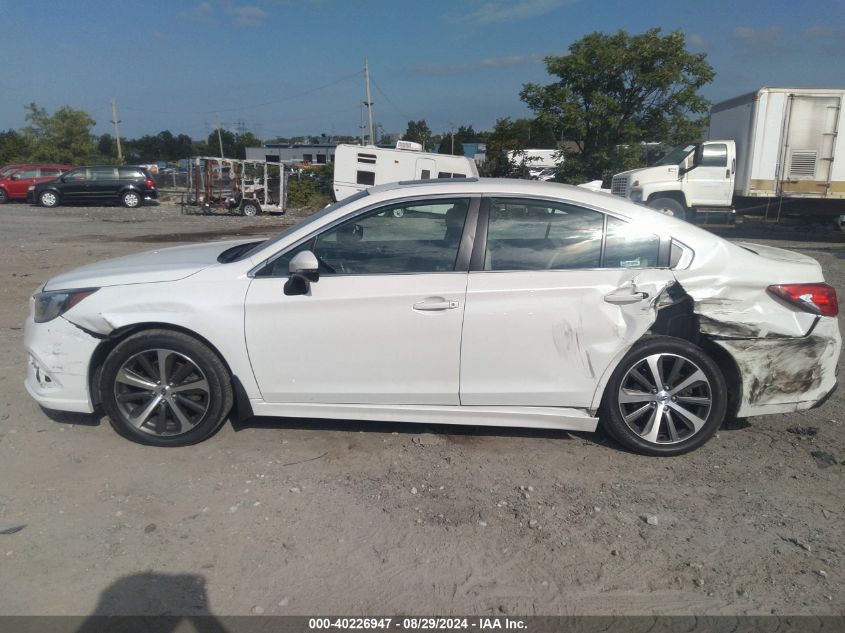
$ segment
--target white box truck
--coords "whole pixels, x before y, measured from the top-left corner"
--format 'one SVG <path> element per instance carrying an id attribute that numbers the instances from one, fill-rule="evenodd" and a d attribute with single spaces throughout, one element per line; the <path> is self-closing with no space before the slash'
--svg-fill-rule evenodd
<path id="1" fill-rule="evenodd" d="M 845 213 L 845 139 L 838 136 L 843 114 L 844 89 L 763 88 L 717 104 L 712 107 L 708 141 L 683 145 L 671 151 L 655 166 L 627 171 L 613 176 L 611 189 L 614 193 L 682 217 L 691 218 L 697 212 L 762 212 L 766 214 L 799 213 L 803 215 L 839 215 Z"/>
<path id="2" fill-rule="evenodd" d="M 408 180 L 422 180 L 438 178 L 452 178 L 479 177 L 476 163 L 468 157 L 421 152 L 418 144 L 399 141 L 396 148 L 383 148 L 374 146 L 338 145 L 335 150 L 334 175 L 333 187 L 335 199 L 339 201 L 347 197 L 372 186 Z"/>

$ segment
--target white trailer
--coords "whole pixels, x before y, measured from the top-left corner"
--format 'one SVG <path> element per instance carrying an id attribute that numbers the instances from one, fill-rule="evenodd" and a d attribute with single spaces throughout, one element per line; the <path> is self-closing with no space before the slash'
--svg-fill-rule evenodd
<path id="1" fill-rule="evenodd" d="M 423 152 L 417 150 L 418 145 L 399 141 L 396 148 L 382 148 L 374 146 L 338 145 L 335 150 L 334 177 L 333 187 L 336 200 L 340 200 L 372 186 L 407 180 L 422 180 L 438 178 L 453 178 L 478 177 L 478 171 L 475 162 L 468 157 Z"/>
<path id="2" fill-rule="evenodd" d="M 612 192 L 685 217 L 692 212 L 759 211 L 778 216 L 785 212 L 813 215 L 839 215 L 845 213 L 845 140 L 837 135 L 842 126 L 844 89 L 761 88 L 757 91 L 716 104 L 711 110 L 709 141 L 682 146 L 671 152 L 654 167 L 634 170 L 613 176 Z"/>

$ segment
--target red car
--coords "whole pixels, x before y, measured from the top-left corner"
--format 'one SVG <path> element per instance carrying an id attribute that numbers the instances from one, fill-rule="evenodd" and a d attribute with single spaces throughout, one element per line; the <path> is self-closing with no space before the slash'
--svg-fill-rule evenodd
<path id="1" fill-rule="evenodd" d="M 43 164 L 26 164 L 22 165 L 10 165 L 0 170 L 0 205 L 12 199 L 26 199 L 29 187 L 37 183 L 53 180 L 65 172 L 70 170 L 73 166 L 65 165 Z"/>

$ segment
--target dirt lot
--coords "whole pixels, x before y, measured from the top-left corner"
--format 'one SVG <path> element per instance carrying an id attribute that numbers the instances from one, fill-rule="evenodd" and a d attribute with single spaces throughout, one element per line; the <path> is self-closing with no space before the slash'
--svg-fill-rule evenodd
<path id="1" fill-rule="evenodd" d="M 845 614 L 845 396 L 841 391 L 824 408 L 800 414 L 756 418 L 724 428 L 706 447 L 685 457 L 664 459 L 632 456 L 602 436 L 549 432 L 259 419 L 235 430 L 230 424 L 208 442 L 185 449 L 164 450 L 139 446 L 118 437 L 99 416 L 48 416 L 24 393 L 23 325 L 31 292 L 49 276 L 87 262 L 173 243 L 272 233 L 292 219 L 182 216 L 177 208 L 60 208 L 53 211 L 9 204 L 0 208 L 0 590 L 0 614 L 142 613 L 147 614 L 393 614 L 397 613 L 558 614 Z M 822 261 L 828 281 L 845 291 L 845 239 L 835 231 L 760 230 L 745 227 L 724 232 L 803 251 Z"/>

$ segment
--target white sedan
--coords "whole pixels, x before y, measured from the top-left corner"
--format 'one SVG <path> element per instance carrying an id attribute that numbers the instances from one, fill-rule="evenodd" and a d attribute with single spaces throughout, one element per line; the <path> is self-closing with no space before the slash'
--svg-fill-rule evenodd
<path id="1" fill-rule="evenodd" d="M 230 415 L 237 420 L 254 415 L 551 428 L 593 432 L 599 423 L 628 449 L 652 455 L 674 455 L 706 443 L 726 417 L 800 411 L 820 404 L 834 390 L 840 345 L 836 291 L 825 283 L 818 262 L 806 256 L 766 246 L 728 242 L 694 226 L 617 197 L 553 183 L 510 180 L 467 179 L 402 183 L 372 188 L 325 209 L 271 239 L 260 242 L 209 243 L 165 249 L 89 265 L 50 279 L 33 295 L 25 339 L 28 356 L 27 390 L 44 408 L 82 412 L 105 411 L 117 431 L 131 440 L 161 446 L 187 445 L 210 437 Z"/>

